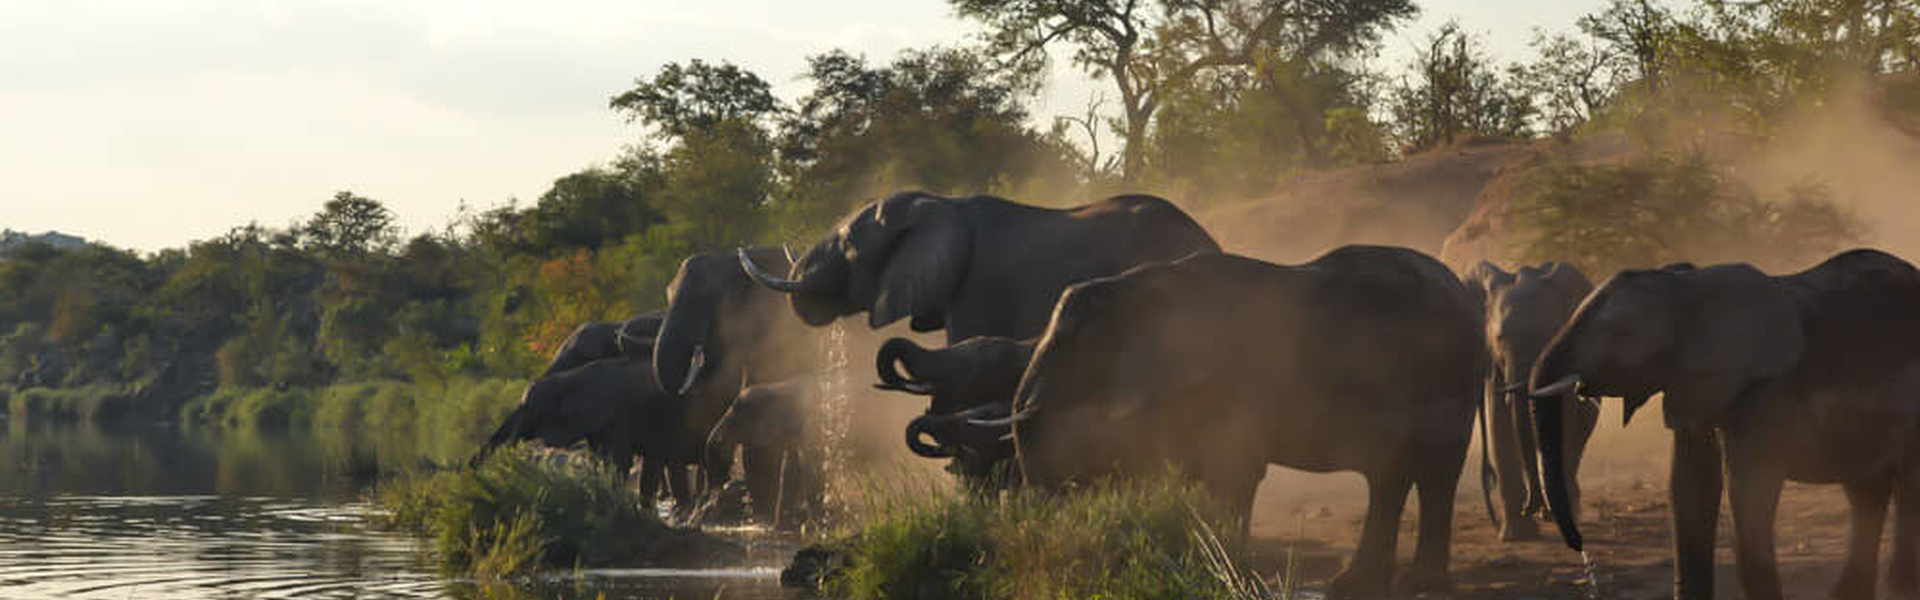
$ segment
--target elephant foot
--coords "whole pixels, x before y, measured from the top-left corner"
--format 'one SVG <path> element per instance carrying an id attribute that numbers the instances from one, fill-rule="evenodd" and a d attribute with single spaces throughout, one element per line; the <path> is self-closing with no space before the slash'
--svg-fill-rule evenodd
<path id="1" fill-rule="evenodd" d="M 1871 600 L 1876 597 L 1874 588 L 1875 584 L 1873 571 L 1869 571 L 1866 577 L 1861 577 L 1856 574 L 1847 573 L 1842 576 L 1833 589 L 1830 597 L 1834 600 Z"/>
<path id="2" fill-rule="evenodd" d="M 1444 570 L 1438 569 L 1414 567 L 1408 570 L 1400 576 L 1394 590 L 1401 595 L 1413 595 L 1425 593 L 1444 593 L 1451 592 L 1454 588 L 1451 578 Z"/>
<path id="3" fill-rule="evenodd" d="M 1500 540 L 1504 542 L 1533 541 L 1540 538 L 1541 533 L 1538 523 L 1529 517 L 1522 515 L 1507 520 L 1503 525 L 1500 535 Z"/>
<path id="4" fill-rule="evenodd" d="M 1388 595 L 1392 590 L 1390 577 L 1384 573 L 1356 569 L 1349 565 L 1327 582 L 1327 596 L 1334 599 L 1357 598 L 1374 598 Z"/>

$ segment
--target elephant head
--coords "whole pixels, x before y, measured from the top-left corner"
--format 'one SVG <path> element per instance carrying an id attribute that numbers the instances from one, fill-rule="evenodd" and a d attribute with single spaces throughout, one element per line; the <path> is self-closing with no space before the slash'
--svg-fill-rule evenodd
<path id="1" fill-rule="evenodd" d="M 1681 264 L 1659 269 L 1621 271 L 1592 292 L 1543 350 L 1529 379 L 1534 399 L 1563 398 L 1570 394 L 1624 398 L 1627 419 L 1656 392 L 1663 393 L 1666 425 L 1676 429 L 1706 426 L 1727 409 L 1750 383 L 1784 375 L 1800 360 L 1805 344 L 1798 305 L 1791 292 L 1773 278 L 1746 264 L 1699 268 Z M 1547 500 L 1565 540 L 1577 550 L 1582 544 L 1569 502 L 1562 435 L 1563 402 L 1534 402 L 1534 407 Z"/>
<path id="2" fill-rule="evenodd" d="M 786 278 L 770 274 L 761 258 L 744 252 L 739 259 L 743 269 L 766 287 L 788 294 L 794 312 L 808 325 L 821 326 L 848 315 L 867 311 L 869 325 L 876 329 L 908 316 L 915 331 L 933 331 L 945 326 L 950 301 L 964 281 L 970 260 L 973 232 L 954 200 L 915 192 L 897 194 L 869 205 L 846 221 L 793 264 Z"/>
<path id="3" fill-rule="evenodd" d="M 583 441 L 598 446 L 604 432 L 628 424 L 639 407 L 633 396 L 635 387 L 647 385 L 647 381 L 633 381 L 634 371 L 643 371 L 645 366 L 632 359 L 614 358 L 595 361 L 574 369 L 538 379 L 525 388 L 520 403 L 502 422 L 468 463 L 476 464 L 499 447 L 522 441 L 537 441 L 547 447 L 564 448 Z M 617 465 L 630 465 L 631 453 L 628 448 L 596 448 Z"/>
<path id="4" fill-rule="evenodd" d="M 876 389 L 900 391 L 931 397 L 928 414 L 945 415 L 987 404 L 1008 405 L 1017 389 L 1021 375 L 1030 359 L 1037 339 L 1019 340 L 996 336 L 976 336 L 943 349 L 925 349 L 907 338 L 892 338 L 882 345 L 876 356 L 876 370 L 881 383 L 875 384 Z"/>
<path id="5" fill-rule="evenodd" d="M 775 383 L 753 385 L 743 389 L 709 434 L 706 444 L 711 449 L 729 448 L 736 445 L 794 445 L 810 436 L 816 384 L 811 378 L 797 378 Z"/>
<path id="6" fill-rule="evenodd" d="M 754 336 L 765 334 L 766 318 L 777 311 L 773 305 L 781 300 L 779 296 L 760 289 L 743 273 L 736 258 L 725 254 L 698 254 L 685 259 L 667 289 L 668 307 L 658 326 L 653 351 L 653 364 L 661 390 L 671 395 L 684 396 L 698 384 L 714 375 L 718 369 L 739 369 L 744 359 L 729 352 L 746 352 Z M 741 252 L 762 264 L 782 264 L 786 262 L 784 252 L 777 248 L 757 248 Z M 733 390 L 724 398 L 732 399 Z"/>
<path id="7" fill-rule="evenodd" d="M 637 316 L 622 323 L 615 333 L 619 353 L 624 356 L 647 358 L 652 355 L 655 340 L 666 315 L 665 310 L 654 310 Z"/>

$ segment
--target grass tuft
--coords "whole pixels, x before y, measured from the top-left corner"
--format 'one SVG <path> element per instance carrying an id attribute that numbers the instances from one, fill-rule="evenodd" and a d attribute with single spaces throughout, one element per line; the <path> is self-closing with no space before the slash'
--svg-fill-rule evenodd
<path id="1" fill-rule="evenodd" d="M 526 575 L 542 569 L 619 566 L 699 566 L 739 559 L 739 548 L 694 530 L 672 528 L 639 502 L 624 480 L 592 461 L 560 462 L 532 457 L 524 452 L 497 452 L 477 468 L 445 471 L 389 482 L 376 492 L 375 502 L 385 510 L 384 524 L 430 536 L 443 571 L 487 581 Z"/>
<path id="2" fill-rule="evenodd" d="M 1024 492 L 996 500 L 955 493 L 903 488 L 868 492 L 868 511 L 828 546 L 845 557 L 845 567 L 827 574 L 821 590 L 828 597 L 852 600 L 907 598 L 931 600 L 1192 599 L 1269 599 L 1285 597 L 1237 562 L 1242 526 L 1223 517 L 1203 490 L 1172 476 L 1151 481 L 1097 485 L 1077 493 L 1058 495 Z"/>

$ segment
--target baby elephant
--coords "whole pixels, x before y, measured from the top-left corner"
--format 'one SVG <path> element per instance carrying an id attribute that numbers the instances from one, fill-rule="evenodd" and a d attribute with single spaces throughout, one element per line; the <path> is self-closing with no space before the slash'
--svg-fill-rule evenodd
<path id="1" fill-rule="evenodd" d="M 877 389 L 899 391 L 931 397 L 926 413 L 910 422 L 906 431 L 907 447 L 917 455 L 932 458 L 952 458 L 948 469 L 976 489 L 996 489 L 1005 481 L 1017 480 L 1013 475 L 1015 452 L 1007 427 L 980 426 L 974 422 L 1002 417 L 1009 413 L 1012 400 L 1038 339 L 1018 340 L 995 336 L 973 337 L 943 349 L 929 350 L 905 338 L 893 338 L 884 343 L 876 357 L 876 367 L 881 383 L 875 385 Z M 934 444 L 927 444 L 923 438 L 931 438 Z"/>
<path id="2" fill-rule="evenodd" d="M 1537 266 L 1523 266 L 1511 273 L 1483 260 L 1468 271 L 1464 279 L 1469 288 L 1481 298 L 1485 314 L 1485 338 L 1492 362 L 1485 384 L 1486 397 L 1481 410 L 1483 444 L 1481 481 L 1489 512 L 1493 511 L 1492 490 L 1498 488 L 1501 512 L 1495 519 L 1505 542 L 1539 538 L 1539 527 L 1533 516 L 1546 514 L 1546 502 L 1537 465 L 1532 459 L 1538 452 L 1532 410 L 1523 388 L 1536 359 L 1593 286 L 1574 265 L 1549 261 Z M 1565 468 L 1569 474 L 1571 505 L 1577 511 L 1580 493 L 1576 477 L 1587 440 L 1594 431 L 1599 416 L 1598 404 L 1570 397 L 1542 400 L 1564 404 L 1563 438 L 1566 442 Z"/>
<path id="3" fill-rule="evenodd" d="M 730 453 L 738 445 L 745 456 L 746 487 L 755 520 L 778 527 L 797 525 L 820 506 L 824 491 L 823 467 L 815 432 L 815 414 L 819 408 L 818 384 L 812 377 L 801 377 L 778 382 L 753 385 L 743 389 L 712 430 L 707 441 L 708 452 Z"/>

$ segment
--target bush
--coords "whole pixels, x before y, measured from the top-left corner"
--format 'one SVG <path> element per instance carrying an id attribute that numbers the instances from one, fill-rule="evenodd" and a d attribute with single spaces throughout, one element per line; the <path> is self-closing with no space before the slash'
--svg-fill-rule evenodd
<path id="1" fill-rule="evenodd" d="M 37 387 L 0 394 L 5 400 L 9 415 L 14 418 L 27 420 L 41 418 L 60 420 L 76 420 L 94 422 L 110 420 L 124 416 L 132 410 L 132 399 L 123 386 L 108 384 L 90 384 L 85 386 L 72 388 L 51 388 Z"/>
<path id="2" fill-rule="evenodd" d="M 1240 525 L 1219 516 L 1210 499 L 1197 487 L 1171 476 L 1155 481 L 1097 486 L 1079 493 L 1055 496 L 1025 491 L 997 501 L 928 488 L 910 494 L 898 491 L 869 493 L 873 504 L 866 516 L 829 547 L 845 556 L 845 568 L 826 574 L 821 589 L 829 597 L 849 599 L 914 598 L 930 599 L 1209 598 L 1270 598 L 1279 595 L 1233 563 L 1229 549 L 1241 547 Z"/>
<path id="3" fill-rule="evenodd" d="M 1549 165 L 1534 175 L 1508 214 L 1520 230 L 1514 238 L 1520 258 L 1527 262 L 1550 260 L 1569 261 L 1595 277 L 1604 277 L 1622 268 L 1649 267 L 1685 260 L 1705 264 L 1745 260 L 1769 271 L 1800 266 L 1822 258 L 1861 238 L 1864 228 L 1853 215 L 1834 203 L 1822 187 L 1800 186 L 1779 199 L 1764 198 L 1699 152 L 1677 155 L 1658 155 L 1623 165 Z"/>
<path id="4" fill-rule="evenodd" d="M 378 490 L 374 501 L 387 512 L 382 521 L 389 526 L 430 536 L 443 570 L 485 580 L 524 575 L 541 568 L 628 566 L 705 566 L 743 559 L 740 548 L 696 531 L 671 528 L 639 501 L 623 480 L 592 461 L 562 463 L 534 459 L 520 452 L 498 452 L 477 468 L 441 472 L 388 483 Z"/>
<path id="5" fill-rule="evenodd" d="M 515 379 L 487 379 L 455 378 L 440 386 L 388 380 L 338 384 L 319 388 L 273 389 L 226 387 L 188 402 L 181 410 L 181 418 L 186 422 L 233 428 L 268 428 L 309 427 L 334 433 L 362 434 L 376 440 L 405 441 L 405 451 L 430 461 L 444 463 L 464 459 L 515 405 L 526 382 Z"/>

